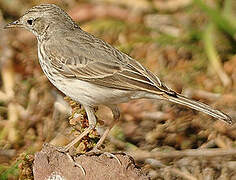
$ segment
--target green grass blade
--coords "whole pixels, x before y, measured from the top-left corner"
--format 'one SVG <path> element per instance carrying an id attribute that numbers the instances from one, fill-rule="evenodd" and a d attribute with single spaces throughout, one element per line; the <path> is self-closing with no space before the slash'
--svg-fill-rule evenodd
<path id="1" fill-rule="evenodd" d="M 230 36 L 235 37 L 236 35 L 236 23 L 234 23 L 225 15 L 220 10 L 216 9 L 214 9 L 208 6 L 201 0 L 194 0 L 195 4 L 199 7 L 211 18 L 212 22 L 218 26 L 221 29 L 230 35 Z M 229 1 L 228 3 L 230 3 Z"/>

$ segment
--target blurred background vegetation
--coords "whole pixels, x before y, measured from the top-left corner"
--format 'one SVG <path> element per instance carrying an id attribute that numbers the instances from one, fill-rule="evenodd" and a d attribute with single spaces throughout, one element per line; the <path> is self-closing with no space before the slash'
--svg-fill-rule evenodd
<path id="1" fill-rule="evenodd" d="M 100 0 L 36 0 L 0 0 L 0 125 L 0 179 L 32 179 L 31 165 L 33 160 L 32 154 L 40 150 L 45 142 L 56 145 L 65 145 L 73 137 L 70 124 L 76 123 L 67 121 L 71 112 L 70 107 L 63 97 L 48 81 L 41 71 L 37 58 L 37 41 L 32 34 L 24 30 L 3 30 L 2 28 L 6 23 L 17 19 L 28 9 L 35 5 L 43 3 L 54 3 L 61 7 L 85 30 L 105 40 L 117 48 L 133 57 L 147 67 L 171 88 L 187 96 L 206 103 L 227 113 L 235 120 L 236 114 L 236 0 Z M 105 150 L 111 151 L 140 152 L 139 156 L 132 155 L 140 167 L 153 179 L 236 179 L 236 155 L 235 151 L 236 143 L 236 126 L 230 126 L 220 121 L 203 114 L 164 101 L 142 100 L 138 100 L 120 105 L 121 113 L 121 119 L 111 132 L 105 146 Z M 193 150 L 192 154 L 202 152 L 200 156 L 145 158 L 141 153 L 156 152 L 165 152 L 170 153 L 175 150 L 183 151 L 187 149 Z M 112 118 L 110 110 L 104 107 L 99 107 L 97 115 L 106 125 L 110 123 Z M 204 150 L 213 149 L 217 152 L 210 157 L 204 156 Z M 226 150 L 224 156 L 219 152 Z"/>

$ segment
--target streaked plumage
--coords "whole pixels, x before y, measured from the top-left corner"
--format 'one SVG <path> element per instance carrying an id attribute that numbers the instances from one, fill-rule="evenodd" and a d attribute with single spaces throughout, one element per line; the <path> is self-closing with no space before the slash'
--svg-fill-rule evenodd
<path id="1" fill-rule="evenodd" d="M 84 105 L 89 119 L 90 127 L 86 133 L 96 125 L 96 120 L 92 108 L 97 105 L 102 104 L 111 108 L 116 119 L 118 118 L 119 112 L 116 106 L 119 103 L 125 102 L 132 99 L 145 98 L 151 98 L 167 100 L 198 110 L 220 119 L 228 123 L 233 123 L 229 116 L 218 110 L 213 109 L 209 106 L 187 98 L 175 92 L 163 84 L 157 76 L 144 67 L 138 62 L 127 55 L 121 52 L 105 42 L 84 31 L 74 23 L 74 22 L 65 12 L 55 5 L 50 4 L 36 6 L 29 10 L 18 20 L 6 26 L 9 27 L 23 27 L 31 31 L 36 35 L 38 42 L 38 54 L 41 67 L 48 78 L 56 87 L 66 95 Z M 72 142 L 66 149 L 70 148 L 73 144 Z"/>

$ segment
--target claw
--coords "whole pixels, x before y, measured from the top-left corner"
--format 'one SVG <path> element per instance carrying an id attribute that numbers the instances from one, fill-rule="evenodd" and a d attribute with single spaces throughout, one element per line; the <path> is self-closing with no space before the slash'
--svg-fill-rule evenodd
<path id="1" fill-rule="evenodd" d="M 122 164 L 118 157 L 113 154 L 108 152 L 104 152 L 104 153 L 107 157 L 111 157 L 117 160 L 119 164 L 119 165 L 123 165 Z"/>
<path id="2" fill-rule="evenodd" d="M 94 154 L 105 154 L 108 158 L 112 158 L 116 159 L 119 164 L 119 165 L 123 165 L 122 164 L 118 157 L 111 153 L 107 152 L 103 152 L 100 150 L 96 148 L 93 149 L 85 154 L 89 156 L 90 156 Z"/>
<path id="3" fill-rule="evenodd" d="M 63 147 L 55 147 L 57 151 L 63 153 L 67 154 L 68 150 L 67 150 Z"/>
<path id="4" fill-rule="evenodd" d="M 79 164 L 75 162 L 71 155 L 68 154 L 70 153 L 66 153 L 67 156 L 70 160 L 70 162 L 71 160 L 74 165 L 75 166 L 79 167 L 81 170 L 84 176 L 86 175 L 85 169 Z"/>
<path id="5" fill-rule="evenodd" d="M 84 176 L 85 175 L 86 175 L 85 169 L 79 164 L 75 162 L 71 155 L 67 152 L 69 151 L 67 150 L 63 147 L 55 147 L 57 151 L 61 152 L 62 153 L 66 154 L 69 159 L 74 165 L 75 166 L 79 167 L 81 170 Z"/>

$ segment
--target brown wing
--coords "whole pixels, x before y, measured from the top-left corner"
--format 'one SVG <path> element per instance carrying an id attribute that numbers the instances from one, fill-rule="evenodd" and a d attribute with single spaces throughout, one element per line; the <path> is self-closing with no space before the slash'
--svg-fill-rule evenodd
<path id="1" fill-rule="evenodd" d="M 128 90 L 140 90 L 162 94 L 164 92 L 175 95 L 175 93 L 164 85 L 158 78 L 145 68 L 139 63 L 131 58 L 127 55 L 114 48 L 105 42 L 87 33 L 86 33 L 81 36 L 78 33 L 78 38 L 74 39 L 67 36 L 67 38 L 59 41 L 59 45 L 55 45 L 55 40 L 53 44 L 49 42 L 44 46 L 46 52 L 50 52 L 48 55 L 51 65 L 61 74 L 66 77 L 71 78 L 75 78 L 95 84 L 100 86 L 104 86 L 110 88 Z"/>

